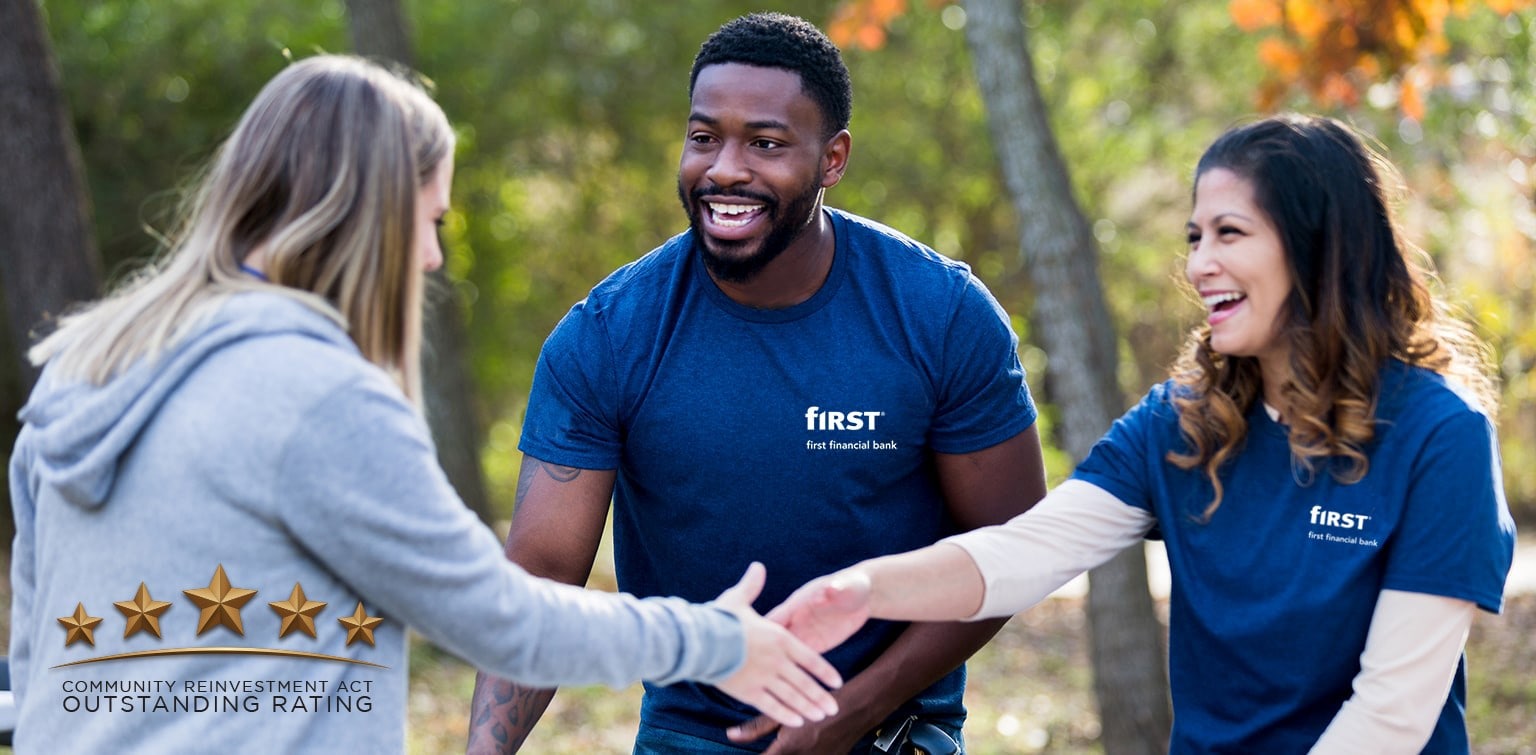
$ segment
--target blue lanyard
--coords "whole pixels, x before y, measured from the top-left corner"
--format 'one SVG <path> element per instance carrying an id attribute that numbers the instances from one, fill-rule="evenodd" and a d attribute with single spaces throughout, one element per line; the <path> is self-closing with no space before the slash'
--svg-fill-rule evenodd
<path id="1" fill-rule="evenodd" d="M 265 282 L 270 282 L 269 278 L 261 271 L 242 263 L 239 264 L 239 269 L 245 273 Z"/>

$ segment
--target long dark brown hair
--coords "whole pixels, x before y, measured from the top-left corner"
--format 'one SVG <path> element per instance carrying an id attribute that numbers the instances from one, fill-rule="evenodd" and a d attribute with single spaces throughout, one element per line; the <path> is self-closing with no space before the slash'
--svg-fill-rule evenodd
<path id="1" fill-rule="evenodd" d="M 1395 169 L 1345 124 L 1323 117 L 1282 115 L 1238 127 L 1223 134 L 1198 161 L 1195 182 L 1210 169 L 1226 169 L 1250 182 L 1257 203 L 1278 230 L 1293 285 L 1280 314 L 1279 336 L 1290 344 L 1290 361 L 1279 392 L 1289 427 L 1289 444 L 1297 477 L 1304 483 L 1312 479 L 1321 461 L 1340 482 L 1357 483 L 1368 471 L 1369 461 L 1362 448 L 1373 439 L 1381 369 L 1391 359 L 1444 374 L 1467 390 L 1490 416 L 1496 412 L 1498 397 L 1487 347 L 1429 290 L 1432 268 L 1426 254 L 1402 239 L 1388 200 L 1402 188 Z M 1173 369 L 1180 427 L 1192 450 L 1185 454 L 1170 452 L 1166 459 L 1182 469 L 1203 469 L 1216 494 L 1203 514 L 1207 519 L 1220 504 L 1223 492 L 1218 470 L 1239 451 L 1247 433 L 1246 414 L 1264 393 L 1257 358 L 1223 355 L 1212 350 L 1209 325 L 1194 329 Z"/>

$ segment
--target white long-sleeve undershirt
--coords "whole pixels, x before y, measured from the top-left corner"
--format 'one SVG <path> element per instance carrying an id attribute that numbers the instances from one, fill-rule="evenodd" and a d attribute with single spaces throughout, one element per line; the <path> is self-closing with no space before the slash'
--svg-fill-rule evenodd
<path id="1" fill-rule="evenodd" d="M 1426 594 L 1383 589 L 1378 600 L 1361 657 L 1361 669 L 1352 682 L 1353 692 L 1312 750 L 1315 755 L 1354 753 L 1418 753 L 1431 735 L 1450 688 L 1476 610 L 1470 601 Z M 983 576 L 985 591 L 981 607 L 970 620 L 1013 615 L 1034 605 L 1078 575 L 1104 563 L 1120 551 L 1140 541 L 1156 522 L 1151 512 L 1126 504 L 1101 488 L 1082 480 L 1067 480 L 1034 507 L 1002 525 L 975 530 L 944 540 L 965 550 Z"/>

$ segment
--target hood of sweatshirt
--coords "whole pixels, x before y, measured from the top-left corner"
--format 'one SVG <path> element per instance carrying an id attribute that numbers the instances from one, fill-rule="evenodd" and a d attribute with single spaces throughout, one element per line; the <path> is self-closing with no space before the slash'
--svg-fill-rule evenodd
<path id="1" fill-rule="evenodd" d="M 32 468 L 42 483 L 56 489 L 73 505 L 99 508 L 110 497 L 121 459 L 176 388 L 212 354 L 248 339 L 288 335 L 306 336 L 356 351 L 355 345 L 335 321 L 292 296 L 271 292 L 244 292 L 230 296 L 213 314 L 156 357 L 141 360 L 100 386 L 84 381 L 58 379 L 49 364 L 19 416 L 26 427 L 34 454 Z"/>

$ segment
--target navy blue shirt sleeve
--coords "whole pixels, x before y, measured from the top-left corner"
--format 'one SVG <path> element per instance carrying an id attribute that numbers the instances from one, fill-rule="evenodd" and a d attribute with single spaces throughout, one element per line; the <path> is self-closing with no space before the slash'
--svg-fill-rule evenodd
<path id="1" fill-rule="evenodd" d="M 1501 610 L 1503 585 L 1512 562 L 1515 532 L 1504 495 L 1496 430 L 1486 416 L 1470 410 L 1457 413 L 1431 431 L 1410 470 L 1411 480 L 1401 520 L 1389 543 L 1383 588 L 1432 594 L 1472 601 L 1485 610 L 1496 613 Z"/>
<path id="2" fill-rule="evenodd" d="M 945 335 L 943 370 L 934 420 L 929 432 L 929 446 L 939 453 L 960 454 L 985 449 L 1013 437 L 1034 423 L 1036 414 L 1018 355 L 1018 340 L 1004 311 L 979 279 L 972 276 L 961 290 L 951 323 Z"/>
<path id="3" fill-rule="evenodd" d="M 1078 466 L 1071 477 L 1088 482 L 1106 491 L 1124 503 L 1155 513 L 1153 494 L 1154 481 L 1150 479 L 1151 465 L 1163 462 L 1164 448 L 1152 440 L 1155 429 L 1166 423 L 1173 407 L 1166 399 L 1168 387 L 1164 384 L 1155 387 L 1135 406 L 1114 422 L 1109 431 L 1096 442 L 1085 459 Z"/>
<path id="4" fill-rule="evenodd" d="M 619 413 L 619 395 L 609 340 L 598 315 L 583 301 L 575 305 L 560 322 L 543 346 L 537 363 L 519 448 L 525 453 L 546 462 L 585 469 L 615 469 L 618 465 L 622 446 Z"/>

